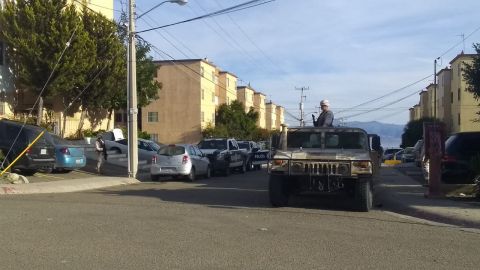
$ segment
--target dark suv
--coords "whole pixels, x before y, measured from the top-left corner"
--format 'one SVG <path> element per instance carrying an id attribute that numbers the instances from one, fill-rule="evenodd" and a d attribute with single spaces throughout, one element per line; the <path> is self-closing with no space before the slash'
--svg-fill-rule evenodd
<path id="1" fill-rule="evenodd" d="M 22 130 L 23 123 L 2 119 L 0 121 L 0 149 L 5 157 L 3 168 L 5 168 L 18 157 L 29 144 L 33 142 L 38 135 L 43 131 L 46 131 L 37 141 L 11 168 L 11 170 L 16 170 L 25 175 L 32 175 L 39 170 L 51 170 L 55 163 L 55 152 L 53 140 L 48 132 L 44 128 L 32 125 L 25 125 Z M 14 142 L 17 137 L 16 143 Z"/>
<path id="2" fill-rule="evenodd" d="M 446 140 L 445 147 L 445 154 L 442 160 L 442 180 L 444 183 L 459 184 L 472 183 L 475 176 L 471 168 L 471 161 L 473 157 L 480 154 L 480 132 L 461 132 L 452 135 Z"/>

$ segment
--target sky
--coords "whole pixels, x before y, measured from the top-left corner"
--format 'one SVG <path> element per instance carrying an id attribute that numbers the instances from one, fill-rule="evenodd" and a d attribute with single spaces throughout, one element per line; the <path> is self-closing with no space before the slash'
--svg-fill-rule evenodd
<path id="1" fill-rule="evenodd" d="M 156 60 L 207 58 L 221 69 L 233 73 L 239 77 L 238 85 L 250 84 L 256 91 L 264 93 L 267 99 L 286 108 L 286 123 L 297 124 L 300 113 L 299 107 L 301 92 L 296 88 L 307 87 L 304 104 L 306 120 L 310 121 L 312 113 L 318 112 L 319 100 L 328 99 L 336 118 L 345 121 L 373 121 L 405 125 L 409 119 L 408 109 L 419 102 L 418 92 L 433 82 L 434 60 L 439 57 L 437 71 L 448 66 L 450 61 L 463 50 L 467 53 L 474 53 L 472 43 L 480 43 L 480 0 L 365 0 L 361 1 L 343 0 L 330 1 L 314 0 L 276 0 L 266 4 L 223 15 L 138 34 L 153 45 L 152 57 Z M 248 0 L 188 0 L 188 4 L 182 6 L 166 2 L 135 22 L 137 31 L 177 22 L 243 3 Z M 141 14 L 161 2 L 149 0 L 136 0 L 137 14 Z M 121 9 L 126 7 L 127 0 L 114 0 L 115 18 Z"/>

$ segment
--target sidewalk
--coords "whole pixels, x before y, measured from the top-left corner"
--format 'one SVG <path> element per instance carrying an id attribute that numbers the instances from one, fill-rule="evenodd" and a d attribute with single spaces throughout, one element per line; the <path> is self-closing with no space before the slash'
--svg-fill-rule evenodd
<path id="1" fill-rule="evenodd" d="M 29 194 L 52 193 L 56 193 L 75 192 L 79 191 L 103 188 L 107 187 L 139 183 L 139 180 L 123 177 L 96 176 L 94 177 L 83 178 L 68 180 L 64 180 L 49 182 L 22 184 L 0 184 L 0 195 L 13 194 Z"/>
<path id="2" fill-rule="evenodd" d="M 480 228 L 480 204 L 476 204 L 452 200 L 445 198 L 432 199 L 424 197 L 426 188 L 410 177 L 403 174 L 393 167 L 382 167 L 378 177 L 380 182 L 375 191 L 376 199 L 376 204 L 382 204 L 384 208 L 403 214 L 432 221 L 456 225 L 464 227 Z"/>

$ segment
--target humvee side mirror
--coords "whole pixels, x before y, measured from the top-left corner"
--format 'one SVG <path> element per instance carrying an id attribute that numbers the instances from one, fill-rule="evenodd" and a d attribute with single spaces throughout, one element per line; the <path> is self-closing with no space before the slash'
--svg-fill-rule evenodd
<path id="1" fill-rule="evenodd" d="M 380 152 L 382 148 L 381 147 L 381 141 L 379 136 L 375 134 L 368 134 L 371 147 L 371 149 L 375 151 Z"/>
<path id="2" fill-rule="evenodd" d="M 258 152 L 259 150 L 259 148 L 257 147 L 253 148 L 252 147 L 252 152 Z"/>

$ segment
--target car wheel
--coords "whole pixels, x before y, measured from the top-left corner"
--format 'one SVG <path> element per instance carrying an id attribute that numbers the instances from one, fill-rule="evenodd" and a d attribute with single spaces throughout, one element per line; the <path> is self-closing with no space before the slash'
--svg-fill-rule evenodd
<path id="1" fill-rule="evenodd" d="M 249 162 L 248 160 L 247 167 L 247 171 L 251 171 L 255 168 L 254 167 L 251 160 Z"/>
<path id="2" fill-rule="evenodd" d="M 159 175 L 153 175 L 152 173 L 151 177 L 151 181 L 158 181 L 159 179 Z"/>
<path id="3" fill-rule="evenodd" d="M 211 165 L 208 165 L 205 177 L 207 179 L 211 177 L 212 175 L 212 170 L 210 166 Z"/>
<path id="4" fill-rule="evenodd" d="M 240 173 L 244 174 L 246 172 L 247 168 L 246 162 L 244 161 L 243 160 L 242 165 L 240 168 Z"/>
<path id="5" fill-rule="evenodd" d="M 371 179 L 358 179 L 361 180 L 356 183 L 355 192 L 355 208 L 359 211 L 363 212 L 367 212 L 372 208 L 373 204 L 373 195 L 371 183 Z"/>
<path id="6" fill-rule="evenodd" d="M 229 164 L 228 163 L 224 169 L 223 174 L 225 176 L 229 176 L 230 174 L 231 173 Z"/>
<path id="7" fill-rule="evenodd" d="M 190 182 L 194 182 L 195 180 L 195 169 L 196 168 L 192 167 L 188 176 L 187 175 L 187 180 Z"/>
<path id="8" fill-rule="evenodd" d="M 24 175 L 25 176 L 30 176 L 34 175 L 37 171 L 36 170 L 28 169 L 22 169 L 24 170 L 20 170 L 20 174 Z"/>
<path id="9" fill-rule="evenodd" d="M 271 205 L 275 207 L 283 207 L 288 205 L 289 196 L 289 192 L 286 179 L 284 177 L 276 175 L 270 175 L 269 182 L 269 197 Z"/>

